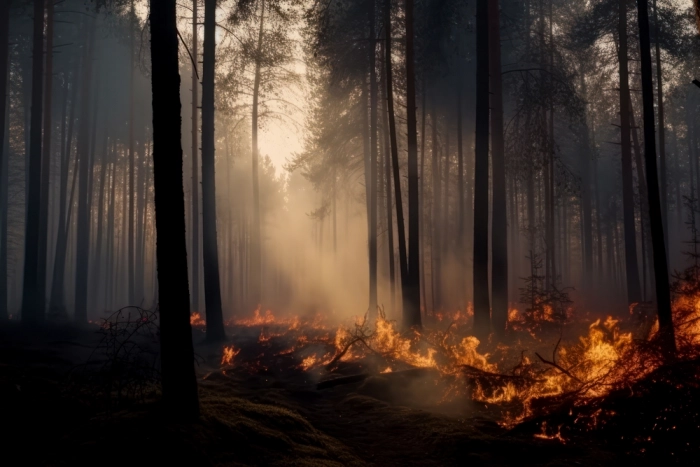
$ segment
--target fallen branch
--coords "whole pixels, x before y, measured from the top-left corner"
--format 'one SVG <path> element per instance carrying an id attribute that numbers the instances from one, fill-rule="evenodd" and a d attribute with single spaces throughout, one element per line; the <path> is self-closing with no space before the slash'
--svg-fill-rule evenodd
<path id="1" fill-rule="evenodd" d="M 578 378 L 573 375 L 567 370 L 556 363 L 551 361 L 549 361 L 543 358 L 539 353 L 535 352 L 535 355 L 539 358 L 541 362 L 549 365 L 552 366 L 560 371 L 564 374 L 571 378 L 580 383 L 582 383 L 582 381 Z"/>

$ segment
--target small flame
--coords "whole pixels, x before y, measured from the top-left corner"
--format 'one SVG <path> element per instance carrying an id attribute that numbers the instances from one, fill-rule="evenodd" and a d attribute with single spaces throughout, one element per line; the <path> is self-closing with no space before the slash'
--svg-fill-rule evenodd
<path id="1" fill-rule="evenodd" d="M 227 346 L 223 348 L 223 353 L 221 361 L 221 366 L 232 366 L 234 357 L 240 353 L 240 349 L 237 349 L 233 346 Z"/>
<path id="2" fill-rule="evenodd" d="M 190 319 L 190 324 L 193 326 L 203 326 L 206 324 L 204 320 L 199 312 L 196 311 L 191 314 Z"/>

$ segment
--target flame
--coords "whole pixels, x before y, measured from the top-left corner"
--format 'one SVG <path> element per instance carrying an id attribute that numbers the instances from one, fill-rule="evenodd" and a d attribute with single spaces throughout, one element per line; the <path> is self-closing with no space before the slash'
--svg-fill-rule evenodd
<path id="1" fill-rule="evenodd" d="M 304 370 L 308 370 L 315 365 L 318 361 L 316 355 L 311 355 L 305 358 L 304 358 L 300 366 L 300 368 Z"/>
<path id="2" fill-rule="evenodd" d="M 190 318 L 190 322 L 191 326 L 203 326 L 206 324 L 204 320 L 199 312 L 196 311 L 191 314 Z"/>
<path id="3" fill-rule="evenodd" d="M 236 349 L 233 345 L 224 347 L 221 362 L 221 366 L 232 366 L 234 357 L 240 353 L 241 349 Z"/>

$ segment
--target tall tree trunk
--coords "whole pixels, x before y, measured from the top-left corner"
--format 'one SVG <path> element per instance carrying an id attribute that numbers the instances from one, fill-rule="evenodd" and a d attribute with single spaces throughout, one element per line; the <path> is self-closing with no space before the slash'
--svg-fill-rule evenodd
<path id="1" fill-rule="evenodd" d="M 655 52 L 657 79 L 658 119 L 659 155 L 659 169 L 660 191 L 661 203 L 663 226 L 665 234 L 666 254 L 668 257 L 668 237 L 669 233 L 668 226 L 668 203 L 667 198 L 668 194 L 667 181 L 666 155 L 665 140 L 665 124 L 663 94 L 663 72 L 661 63 L 660 48 L 660 25 L 658 15 L 657 0 L 653 0 L 654 18 L 654 23 Z"/>
<path id="2" fill-rule="evenodd" d="M 97 225 L 95 243 L 95 258 L 93 262 L 94 266 L 93 274 L 93 278 L 96 284 L 94 298 L 92 302 L 96 307 L 105 302 L 101 300 L 104 281 L 102 270 L 103 231 L 104 219 L 104 205 L 107 169 L 109 158 L 108 120 L 105 118 L 105 128 L 104 141 L 100 166 L 100 184 L 98 189 L 97 212 Z"/>
<path id="3" fill-rule="evenodd" d="M 215 68 L 215 58 L 216 0 L 205 0 L 204 36 L 203 51 L 202 112 L 202 197 L 203 219 L 203 261 L 207 340 L 212 341 L 220 341 L 225 339 L 220 286 L 218 248 L 216 222 L 215 154 L 215 130 L 214 126 L 215 98 L 214 80 Z"/>
<path id="4" fill-rule="evenodd" d="M 618 53 L 620 82 L 620 116 L 622 173 L 623 211 L 625 258 L 625 270 L 626 274 L 628 303 L 635 303 L 640 301 L 641 297 L 636 246 L 636 234 L 634 214 L 634 203 L 630 137 L 630 125 L 628 69 L 627 20 L 627 0 L 619 0 L 619 21 L 618 25 L 619 43 Z"/>
<path id="5" fill-rule="evenodd" d="M 129 305 L 137 305 L 137 298 L 135 294 L 135 280 L 134 276 L 135 270 L 135 233 L 134 228 L 135 206 L 135 149 L 134 120 L 134 96 L 135 92 L 134 81 L 134 75 L 135 37 L 136 31 L 134 25 L 136 19 L 135 6 L 134 0 L 131 0 L 130 46 L 129 90 L 130 95 L 129 110 L 129 168 L 128 191 L 128 243 L 127 250 L 128 259 L 127 264 L 128 301 Z"/>
<path id="6" fill-rule="evenodd" d="M 253 212 L 250 253 L 251 257 L 250 274 L 250 298 L 254 307 L 259 307 L 262 299 L 262 259 L 261 230 L 258 164 L 259 160 L 258 137 L 259 99 L 261 72 L 261 63 L 259 59 L 263 43 L 263 33 L 265 6 L 265 0 L 261 0 L 261 6 L 260 19 L 258 36 L 256 62 L 253 92 L 252 119 L 252 171 L 253 203 Z"/>
<path id="7" fill-rule="evenodd" d="M 59 218 L 52 277 L 49 313 L 52 319 L 64 319 L 67 315 L 65 307 L 65 269 L 67 242 L 68 223 L 67 218 L 67 198 L 70 157 L 72 149 L 72 142 L 78 94 L 78 76 L 81 60 L 77 59 L 75 69 L 72 75 L 71 106 L 67 124 L 68 128 L 66 136 L 65 109 L 66 103 L 64 103 L 64 114 L 61 139 L 62 146 L 60 191 L 59 192 Z M 66 89 L 66 97 L 68 94 L 68 89 Z"/>
<path id="8" fill-rule="evenodd" d="M 377 309 L 377 205 L 378 177 L 377 110 L 376 50 L 375 1 L 372 0 L 369 5 L 369 57 L 370 79 L 370 146 L 370 199 L 369 263 L 370 268 L 369 275 L 369 304 L 370 314 L 374 314 Z"/>
<path id="9" fill-rule="evenodd" d="M 432 131 L 432 135 L 431 139 L 432 145 L 432 165 L 431 169 L 432 179 L 432 184 L 431 235 L 431 260 L 432 294 L 433 312 L 441 308 L 440 295 L 440 287 L 442 283 L 441 272 L 441 260 L 440 256 L 441 248 L 441 235 L 442 228 L 440 216 L 442 204 L 441 180 L 439 162 L 438 124 L 437 107 L 437 96 L 433 96 L 431 117 Z"/>
<path id="10" fill-rule="evenodd" d="M 654 124 L 654 104 L 648 11 L 648 0 L 638 0 L 638 15 L 644 118 L 644 135 L 647 185 L 649 200 L 650 219 L 656 290 L 657 308 L 659 319 L 659 333 L 662 344 L 669 357 L 675 355 L 676 348 L 671 307 L 671 298 L 668 277 L 668 269 L 663 228 L 661 220 L 662 216 L 661 202 L 659 194 L 658 178 L 656 162 L 656 150 Z"/>
<path id="11" fill-rule="evenodd" d="M 89 188 L 92 171 L 90 153 L 90 102 L 93 66 L 95 20 L 89 25 L 88 39 L 84 54 L 83 66 L 84 78 L 82 86 L 81 106 L 77 145 L 78 174 L 79 188 L 76 246 L 75 301 L 75 320 L 79 323 L 86 323 L 88 316 L 87 304 L 89 276 L 88 272 L 89 266 L 89 258 L 90 224 L 90 201 L 91 195 Z"/>
<path id="12" fill-rule="evenodd" d="M 408 233 L 409 237 L 408 254 L 408 272 L 404 297 L 404 307 L 403 322 L 405 327 L 421 326 L 420 301 L 420 258 L 419 253 L 420 245 L 419 236 L 420 214 L 419 209 L 417 139 L 415 90 L 414 35 L 414 0 L 405 0 L 406 50 L 406 83 L 408 170 L 408 200 L 409 220 Z"/>
<path id="13" fill-rule="evenodd" d="M 188 284 L 184 197 L 182 167 L 180 81 L 178 65 L 178 36 L 176 22 L 176 0 L 150 0 L 150 15 L 153 111 L 153 152 L 157 239 L 156 250 L 158 268 L 161 352 L 161 376 L 163 400 L 168 409 L 167 413 L 175 418 L 194 421 L 199 416 L 199 405 L 194 367 L 194 356 L 189 311 L 190 296 Z"/>
<path id="14" fill-rule="evenodd" d="M 476 20 L 477 24 L 476 41 L 476 111 L 474 193 L 474 228 L 473 251 L 473 292 L 474 314 L 474 333 L 481 338 L 488 336 L 491 328 L 488 271 L 488 249 L 489 185 L 489 35 L 488 27 L 489 0 L 477 0 Z"/>
<path id="15" fill-rule="evenodd" d="M 46 308 L 47 273 L 48 261 L 49 202 L 50 182 L 51 152 L 52 116 L 53 56 L 54 5 L 52 0 L 46 0 L 46 36 L 45 80 L 43 128 L 41 183 L 40 218 L 39 237 L 38 268 L 38 287 L 41 294 L 42 315 Z"/>
<path id="16" fill-rule="evenodd" d="M 44 293 L 39 289 L 38 264 L 39 260 L 41 177 L 42 114 L 43 84 L 43 44 L 44 22 L 44 0 L 34 0 L 32 74 L 30 138 L 27 209 L 26 215 L 25 236 L 24 276 L 22 304 L 22 321 L 28 324 L 36 324 L 44 319 Z"/>
<path id="17" fill-rule="evenodd" d="M 381 109 L 382 115 L 383 151 L 384 158 L 383 162 L 384 174 L 385 200 L 388 249 L 390 292 L 391 314 L 395 313 L 396 307 L 396 289 L 395 256 L 392 206 L 391 179 L 392 172 L 391 167 L 392 163 L 391 154 L 391 141 L 389 125 L 389 117 L 387 108 L 388 96 L 388 88 L 386 80 L 387 74 L 386 68 L 387 64 L 386 57 L 390 58 L 390 54 L 386 53 L 387 46 L 391 42 L 384 42 L 381 47 L 383 52 L 384 58 L 380 75 L 380 91 L 382 95 L 382 105 Z M 335 239 L 335 201 L 336 197 L 335 186 L 335 177 L 334 175 L 332 192 L 333 200 L 333 220 L 334 254 L 336 250 Z M 384 11 L 385 15 L 388 11 L 385 5 Z M 385 28 L 386 26 L 386 16 L 385 18 Z M 388 0 L 385 4 L 389 5 Z"/>
<path id="18" fill-rule="evenodd" d="M 9 155 L 6 149 L 5 140 L 7 136 L 6 129 L 8 121 L 7 117 L 9 108 L 7 94 L 8 87 L 9 49 L 9 1 L 0 2 L 0 98 L 2 102 L 0 109 L 0 235 L 0 320 L 5 320 L 9 318 L 8 308 L 7 261 L 7 236 L 8 232 L 7 223 L 7 207 L 8 161 Z"/>
<path id="19" fill-rule="evenodd" d="M 403 302 L 406 302 L 405 292 L 408 288 L 407 282 L 408 278 L 408 265 L 406 247 L 406 238 L 403 207 L 398 151 L 394 103 L 393 78 L 392 49 L 392 43 L 391 4 L 391 0 L 386 0 L 384 15 L 385 47 L 385 63 L 388 118 L 391 158 L 391 168 L 393 176 L 394 190 L 394 200 L 396 208 L 397 231 L 399 254 L 399 262 L 402 292 Z"/>
<path id="20" fill-rule="evenodd" d="M 192 172 L 191 193 L 191 249 L 190 253 L 191 263 L 192 310 L 197 311 L 200 305 L 199 290 L 199 283 L 200 271 L 199 260 L 200 256 L 199 235 L 199 194 L 200 186 L 199 182 L 198 141 L 198 96 L 199 80 L 197 74 L 198 40 L 198 0 L 193 0 L 193 25 L 192 54 L 194 58 L 192 65 L 192 101 L 191 105 L 192 121 L 192 128 L 191 135 L 192 143 L 191 152 L 192 164 L 191 168 Z"/>
<path id="21" fill-rule="evenodd" d="M 492 164 L 493 178 L 492 263 L 492 327 L 497 336 L 501 337 L 505 334 L 508 315 L 508 252 L 506 191 L 503 116 L 503 104 L 501 70 L 500 23 L 499 4 L 498 0 L 489 0 L 489 45 L 490 55 L 489 59 L 490 71 Z"/>
<path id="22" fill-rule="evenodd" d="M 593 265 L 592 215 L 591 190 L 591 171 L 590 167 L 591 151 L 591 143 L 588 125 L 588 110 L 586 107 L 584 115 L 584 122 L 582 130 L 582 135 L 583 143 L 580 154 L 581 188 L 582 229 L 583 261 L 583 279 L 584 291 L 592 291 Z M 587 99 L 587 89 L 583 65 L 580 70 L 581 90 L 584 99 Z"/>
<path id="23" fill-rule="evenodd" d="M 465 257 L 466 253 L 465 224 L 465 188 L 464 165 L 462 112 L 462 87 L 460 83 L 458 91 L 457 106 L 457 148 L 458 166 L 457 185 L 458 207 L 457 247 L 457 252 L 460 278 L 466 276 L 466 270 Z M 460 307 L 466 306 L 462 301 L 463 297 L 460 297 Z M 460 283 L 460 287 L 464 287 L 465 281 L 462 279 Z"/>

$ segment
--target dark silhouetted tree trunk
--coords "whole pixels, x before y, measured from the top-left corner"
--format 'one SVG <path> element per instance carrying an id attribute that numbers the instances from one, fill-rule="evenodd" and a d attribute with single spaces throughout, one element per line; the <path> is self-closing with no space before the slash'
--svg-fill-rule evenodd
<path id="1" fill-rule="evenodd" d="M 630 137 L 628 65 L 627 26 L 627 0 L 619 0 L 619 21 L 618 25 L 619 43 L 618 53 L 620 82 L 620 119 L 622 171 L 623 213 L 625 256 L 625 267 L 627 283 L 627 294 L 629 304 L 638 302 L 641 298 L 641 290 L 639 278 L 636 244 L 636 235 L 634 213 L 634 203 L 633 184 Z"/>
<path id="2" fill-rule="evenodd" d="M 134 0 L 131 0 L 130 49 L 129 90 L 130 95 L 129 110 L 129 158 L 128 199 L 128 227 L 126 251 L 128 256 L 127 267 L 128 300 L 129 305 L 138 305 L 137 298 L 135 292 L 135 233 L 134 229 L 135 207 L 135 150 L 134 121 L 134 96 L 135 92 L 134 83 L 134 77 L 135 38 L 136 30 L 134 23 L 136 20 L 136 16 Z"/>
<path id="3" fill-rule="evenodd" d="M 215 30 L 216 0 L 205 0 L 203 60 L 202 103 L 202 196 L 203 218 L 203 262 L 207 339 L 211 341 L 219 341 L 225 339 L 221 297 L 216 222 L 215 156 L 214 120 L 215 104 L 214 82 L 215 66 Z"/>
<path id="4" fill-rule="evenodd" d="M 72 151 L 72 142 L 78 93 L 78 73 L 80 69 L 80 60 L 76 60 L 76 64 L 72 82 L 71 97 L 71 108 L 68 119 L 66 136 L 65 107 L 64 103 L 64 116 L 62 124 L 61 151 L 61 175 L 59 197 L 58 229 L 55 250 L 49 311 L 51 319 L 64 319 L 67 315 L 64 298 L 65 290 L 65 269 L 69 224 L 67 218 L 67 203 L 68 181 L 70 161 L 70 155 Z"/>
<path id="5" fill-rule="evenodd" d="M 198 0 L 193 0 L 193 34 L 192 55 L 194 58 L 194 63 L 192 63 L 192 106 L 191 110 L 192 114 L 192 144 L 191 155 L 192 159 L 191 208 L 191 242 L 192 242 L 190 254 L 191 262 L 192 310 L 195 311 L 199 310 L 200 301 L 199 294 L 200 249 L 199 242 L 199 194 L 200 186 L 199 182 L 198 139 L 198 95 L 199 81 L 197 75 L 198 39 Z"/>
<path id="6" fill-rule="evenodd" d="M 503 118 L 503 100 L 501 70 L 500 17 L 498 0 L 489 0 L 489 48 L 490 52 L 489 63 L 490 67 L 491 115 L 492 166 L 493 176 L 492 265 L 492 327 L 497 336 L 501 336 L 505 334 L 508 315 L 508 251 L 505 158 Z"/>
<path id="7" fill-rule="evenodd" d="M 668 205 L 667 198 L 668 194 L 667 181 L 666 156 L 665 139 L 665 123 L 663 93 L 663 72 L 661 63 L 660 48 L 660 25 L 658 17 L 657 1 L 653 0 L 655 30 L 654 34 L 655 40 L 655 55 L 657 79 L 658 117 L 659 158 L 659 171 L 660 191 L 662 215 L 666 246 L 666 255 L 668 256 L 668 238 L 669 233 L 668 226 Z"/>
<path id="8" fill-rule="evenodd" d="M 441 234 L 442 228 L 440 216 L 442 204 L 441 179 L 439 167 L 438 119 L 437 112 L 437 96 L 433 96 L 431 117 L 432 131 L 431 139 L 432 145 L 432 162 L 431 166 L 432 180 L 432 192 L 433 196 L 432 200 L 431 231 L 431 257 L 432 299 L 433 307 L 434 311 L 441 308 L 440 293 L 440 288 L 442 283 L 441 270 L 441 260 L 440 256 L 441 248 Z"/>
<path id="9" fill-rule="evenodd" d="M 408 171 L 408 208 L 409 212 L 408 241 L 408 272 L 404 297 L 404 304 L 403 323 L 405 327 L 421 326 L 420 299 L 420 248 L 419 229 L 420 221 L 419 198 L 416 112 L 415 87 L 414 38 L 414 0 L 405 0 L 406 48 L 406 84 Z"/>
<path id="10" fill-rule="evenodd" d="M 0 98 L 2 102 L 0 109 L 0 320 L 5 320 L 9 318 L 8 307 L 8 294 L 7 273 L 8 269 L 7 244 L 8 229 L 7 224 L 8 164 L 9 155 L 5 146 L 8 106 L 7 92 L 9 60 L 9 1 L 0 2 Z"/>
<path id="11" fill-rule="evenodd" d="M 638 15 L 642 80 L 644 136 L 647 186 L 649 199 L 650 221 L 653 253 L 656 290 L 657 308 L 659 319 L 659 334 L 668 356 L 674 356 L 676 349 L 671 307 L 671 298 L 668 277 L 668 271 L 663 226 L 661 220 L 662 214 L 656 162 L 656 150 L 654 124 L 655 123 L 649 22 L 648 15 L 648 0 L 638 0 Z"/>
<path id="12" fill-rule="evenodd" d="M 383 43 L 381 47 L 384 54 L 384 59 L 382 62 L 382 69 L 380 73 L 380 91 L 382 98 L 381 102 L 383 146 L 383 158 L 385 198 L 386 217 L 389 267 L 390 293 L 391 312 L 394 313 L 396 309 L 396 289 L 395 256 L 393 224 L 391 182 L 391 142 L 387 106 L 388 96 L 387 98 L 386 68 L 387 64 L 386 59 L 386 43 Z M 334 254 L 336 250 L 335 239 L 335 207 L 333 208 L 333 212 Z M 336 192 L 335 191 L 335 175 L 333 181 L 333 204 L 335 205 Z"/>
<path id="13" fill-rule="evenodd" d="M 474 214 L 473 263 L 474 330 L 477 336 L 483 338 L 489 334 L 491 325 L 490 312 L 488 269 L 489 166 L 489 42 L 488 19 L 489 0 L 477 0 L 476 20 L 477 24 L 476 41 L 476 129 L 475 133 Z"/>
<path id="14" fill-rule="evenodd" d="M 408 263 L 407 259 L 405 229 L 399 162 L 394 105 L 393 74 L 392 55 L 391 57 L 392 45 L 391 4 L 391 0 L 386 0 L 384 15 L 385 45 L 385 63 L 388 116 L 391 158 L 391 167 L 393 175 L 394 191 L 394 200 L 396 208 L 397 231 L 399 254 L 399 262 L 403 302 L 406 302 L 405 292 L 408 288 L 407 282 L 408 276 Z"/>
<path id="15" fill-rule="evenodd" d="M 262 0 L 258 35 L 253 94 L 252 117 L 252 161 L 253 213 L 250 251 L 250 298 L 254 307 L 260 306 L 262 298 L 262 258 L 260 206 L 258 166 L 259 162 L 258 133 L 259 101 L 261 74 L 261 67 L 260 56 L 263 44 L 263 32 L 265 8 L 265 0 Z"/>
<path id="16" fill-rule="evenodd" d="M 93 66 L 95 20 L 88 27 L 88 38 L 83 57 L 83 77 L 79 126 L 77 144 L 77 155 L 78 165 L 77 174 L 79 183 L 76 246 L 75 301 L 75 320 L 79 323 L 87 323 L 87 305 L 89 277 L 89 256 L 90 252 L 88 247 L 90 238 L 90 206 L 91 194 L 89 188 L 92 171 L 90 153 L 90 136 L 91 123 L 90 102 Z"/>
<path id="17" fill-rule="evenodd" d="M 43 66 L 44 0 L 34 0 L 32 68 L 31 109 L 29 162 L 27 210 L 26 214 L 25 237 L 24 275 L 22 305 L 22 321 L 28 324 L 34 324 L 43 320 L 43 295 L 39 289 L 38 262 L 40 234 L 41 165 L 43 85 Z"/>
<path id="18" fill-rule="evenodd" d="M 51 154 L 52 118 L 53 60 L 53 52 L 54 6 L 53 1 L 46 1 L 46 8 L 46 42 L 44 106 L 43 123 L 43 132 L 41 182 L 40 216 L 38 266 L 38 286 L 41 296 L 42 313 L 44 313 L 46 306 L 48 251 L 49 209 Z"/>
<path id="19" fill-rule="evenodd" d="M 153 147 L 156 231 L 157 236 L 156 247 L 159 299 L 161 355 L 161 379 L 163 398 L 169 415 L 179 419 L 193 420 L 198 417 L 199 409 L 189 308 L 190 299 L 188 282 L 183 179 L 182 168 L 180 81 L 178 62 L 178 43 L 175 0 L 151 0 L 150 12 L 153 125 Z"/>
<path id="20" fill-rule="evenodd" d="M 377 204 L 378 179 L 377 110 L 376 50 L 375 1 L 371 0 L 370 4 L 369 21 L 370 25 L 369 32 L 370 37 L 369 46 L 370 92 L 370 168 L 370 188 L 369 213 L 370 217 L 369 248 L 369 282 L 370 299 L 369 308 L 371 314 L 375 313 L 377 308 Z"/>

